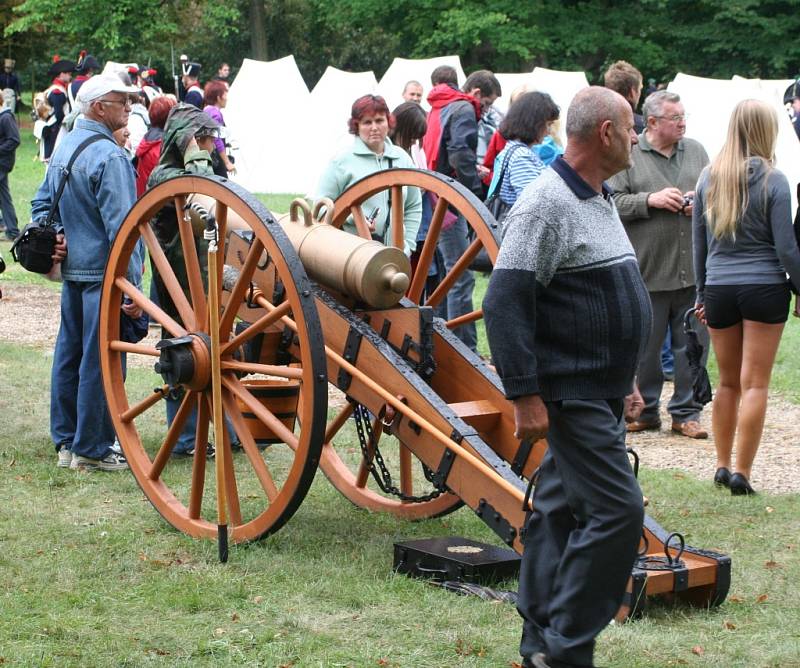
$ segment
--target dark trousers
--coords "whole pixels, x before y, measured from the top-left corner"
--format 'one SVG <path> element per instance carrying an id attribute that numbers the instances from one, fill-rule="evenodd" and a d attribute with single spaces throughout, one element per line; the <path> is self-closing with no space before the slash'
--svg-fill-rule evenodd
<path id="1" fill-rule="evenodd" d="M 686 354 L 686 339 L 683 329 L 683 316 L 695 302 L 695 289 L 690 287 L 672 291 L 650 292 L 653 315 L 653 328 L 638 370 L 638 383 L 645 405 L 639 419 L 643 422 L 654 423 L 659 421 L 659 408 L 664 379 L 662 364 L 662 350 L 665 334 L 669 329 L 671 336 L 671 347 L 674 357 L 674 380 L 673 393 L 668 405 L 668 410 L 674 422 L 679 423 L 699 419 L 703 406 L 693 398 L 692 377 Z M 702 363 L 706 363 L 709 347 L 707 329 L 702 325 L 693 320 L 693 325 L 704 348 Z"/>
<path id="2" fill-rule="evenodd" d="M 6 235 L 10 237 L 14 237 L 19 234 L 17 219 L 9 187 L 9 182 L 8 173 L 0 171 L 0 214 L 2 214 L 2 223 L 6 229 Z"/>
<path id="3" fill-rule="evenodd" d="M 534 494 L 534 509 L 527 527 L 520 574 L 518 610 L 524 621 L 520 651 L 525 658 L 542 651 L 558 660 L 579 665 L 591 665 L 596 637 L 614 616 L 620 606 L 641 538 L 644 511 L 641 491 L 632 471 L 625 448 L 625 426 L 621 416 L 623 399 L 613 400 L 569 400 L 547 403 L 549 419 L 548 450 L 542 462 Z"/>

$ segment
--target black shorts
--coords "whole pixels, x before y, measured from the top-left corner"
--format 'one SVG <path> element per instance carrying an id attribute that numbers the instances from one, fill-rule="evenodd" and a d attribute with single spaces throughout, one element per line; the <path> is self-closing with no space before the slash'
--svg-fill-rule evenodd
<path id="1" fill-rule="evenodd" d="M 747 320 L 769 324 L 783 323 L 787 321 L 791 297 L 789 282 L 780 284 L 718 285 L 706 285 L 705 290 L 705 312 L 708 326 L 715 329 L 721 329 L 733 326 L 743 320 Z"/>

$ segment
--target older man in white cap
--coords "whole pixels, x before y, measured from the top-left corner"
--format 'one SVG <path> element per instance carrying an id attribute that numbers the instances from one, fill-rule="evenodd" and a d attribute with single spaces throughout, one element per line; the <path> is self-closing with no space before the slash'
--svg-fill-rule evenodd
<path id="1" fill-rule="evenodd" d="M 63 228 L 62 243 L 56 248 L 63 278 L 60 325 L 54 355 L 51 384 L 51 435 L 58 453 L 58 465 L 75 469 L 113 471 L 128 468 L 125 459 L 112 449 L 115 437 L 102 388 L 98 341 L 101 283 L 111 244 L 127 213 L 135 201 L 135 174 L 125 151 L 113 140 L 112 132 L 127 125 L 131 96 L 138 93 L 136 88 L 124 85 L 117 76 L 94 76 L 83 84 L 77 97 L 83 116 L 54 151 L 44 180 L 32 202 L 32 220 L 41 221 L 54 207 L 55 219 Z M 137 247 L 128 268 L 128 277 L 134 285 L 141 285 L 142 255 Z M 123 305 L 123 310 L 132 318 L 142 313 L 135 305 Z M 61 197 L 56 196 L 62 179 L 67 179 Z"/>

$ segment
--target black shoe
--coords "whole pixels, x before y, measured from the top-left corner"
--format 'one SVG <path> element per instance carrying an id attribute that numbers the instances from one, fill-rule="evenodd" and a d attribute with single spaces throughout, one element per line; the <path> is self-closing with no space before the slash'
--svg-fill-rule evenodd
<path id="1" fill-rule="evenodd" d="M 543 653 L 536 653 L 527 664 L 523 661 L 523 667 L 544 668 L 597 668 L 591 665 L 576 664 L 564 662 L 554 658 L 547 656 Z"/>
<path id="2" fill-rule="evenodd" d="M 725 467 L 721 467 L 716 470 L 713 480 L 715 485 L 719 487 L 730 487 L 731 475 L 729 469 Z"/>
<path id="3" fill-rule="evenodd" d="M 5 235 L 6 240 L 11 241 L 15 241 L 19 235 L 19 233 L 12 233 L 6 232 Z"/>
<path id="4" fill-rule="evenodd" d="M 195 453 L 195 446 L 190 449 L 185 451 L 172 451 L 172 457 L 185 458 L 193 457 Z M 215 455 L 215 449 L 213 444 L 209 443 L 206 446 L 206 459 L 214 459 Z"/>
<path id="5" fill-rule="evenodd" d="M 730 477 L 729 485 L 732 495 L 756 495 L 756 493 L 750 485 L 746 477 L 740 473 L 735 473 Z"/>

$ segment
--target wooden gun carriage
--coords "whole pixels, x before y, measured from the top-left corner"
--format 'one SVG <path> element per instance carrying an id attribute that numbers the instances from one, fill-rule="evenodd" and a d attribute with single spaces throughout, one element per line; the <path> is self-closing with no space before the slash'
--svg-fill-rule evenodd
<path id="1" fill-rule="evenodd" d="M 302 503 L 318 467 L 341 493 L 357 506 L 411 520 L 440 516 L 467 505 L 507 544 L 519 552 L 525 519 L 531 508 L 531 482 L 547 444 L 521 442 L 514 437 L 513 410 L 494 371 L 449 331 L 456 326 L 483 318 L 480 309 L 446 323 L 432 314 L 483 246 L 493 263 L 499 250 L 489 225 L 497 224 L 480 201 L 452 179 L 421 170 L 393 169 L 364 178 L 329 205 L 324 223 L 300 203 L 292 204 L 292 214 L 279 221 L 251 194 L 224 179 L 186 176 L 172 179 L 147 192 L 130 211 L 112 247 L 102 291 L 100 347 L 104 386 L 113 423 L 132 471 L 144 493 L 168 523 L 192 537 L 219 538 L 221 545 L 256 540 L 278 530 Z M 642 609 L 648 594 L 670 594 L 699 605 L 718 605 L 727 596 L 731 562 L 725 555 L 684 546 L 648 516 L 620 619 Z M 416 186 L 439 196 L 413 279 L 403 249 L 402 187 Z M 467 251 L 431 294 L 425 295 L 425 283 L 447 210 L 464 216 L 474 237 Z M 128 259 L 140 238 L 179 315 L 173 318 L 126 279 Z M 163 328 L 159 345 L 121 341 L 118 312 L 125 293 Z M 384 189 L 392 192 L 391 249 L 371 239 L 361 203 Z M 171 203 L 175 207 L 184 267 L 171 267 L 149 223 L 155 214 Z M 191 460 L 181 462 L 170 456 L 182 427 L 196 415 L 196 443 L 206 444 L 212 424 L 217 455 L 212 464 L 199 446 Z M 123 355 L 152 361 L 154 391 L 140 397 L 123 382 Z M 180 407 L 171 427 L 163 423 L 163 398 L 176 387 L 184 390 Z M 206 227 L 210 245 L 208 275 L 201 271 L 196 236 L 198 222 Z M 339 230 L 349 217 L 359 236 Z"/>

